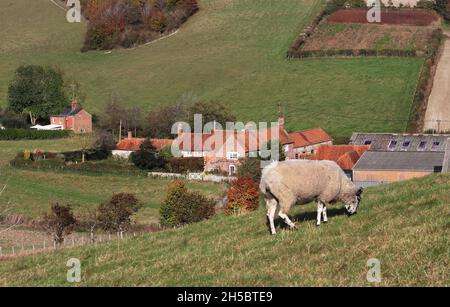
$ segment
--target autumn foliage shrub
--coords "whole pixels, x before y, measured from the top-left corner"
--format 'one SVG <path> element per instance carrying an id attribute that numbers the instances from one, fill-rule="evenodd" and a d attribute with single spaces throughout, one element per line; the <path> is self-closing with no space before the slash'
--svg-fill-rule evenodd
<path id="1" fill-rule="evenodd" d="M 242 214 L 247 212 L 256 210 L 259 205 L 259 194 L 258 183 L 252 179 L 248 177 L 239 177 L 237 180 L 233 181 L 230 188 L 228 192 L 228 201 L 227 206 L 225 212 L 228 214 Z"/>
<path id="2" fill-rule="evenodd" d="M 183 181 L 175 180 L 169 184 L 166 198 L 160 208 L 160 224 L 164 227 L 175 227 L 191 223 L 198 222 L 202 220 L 207 219 L 213 215 L 215 211 L 214 208 L 215 204 L 213 200 L 208 198 L 197 192 L 190 192 Z"/>
<path id="3" fill-rule="evenodd" d="M 84 44 L 82 51 L 111 49 L 117 47 L 123 47 L 127 48 L 153 40 L 180 27 L 191 15 L 198 11 L 198 7 L 197 0 L 87 0 L 86 8 L 84 12 L 85 17 L 88 18 L 89 22 Z"/>

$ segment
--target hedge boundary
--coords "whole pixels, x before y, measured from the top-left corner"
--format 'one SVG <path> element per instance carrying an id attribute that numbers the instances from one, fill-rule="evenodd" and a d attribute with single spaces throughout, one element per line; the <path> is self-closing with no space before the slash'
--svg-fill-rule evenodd
<path id="1" fill-rule="evenodd" d="M 69 137 L 73 132 L 69 130 L 44 130 L 22 129 L 6 129 L 4 130 L 0 130 L 0 140 L 36 140 L 53 139 L 64 138 Z"/>

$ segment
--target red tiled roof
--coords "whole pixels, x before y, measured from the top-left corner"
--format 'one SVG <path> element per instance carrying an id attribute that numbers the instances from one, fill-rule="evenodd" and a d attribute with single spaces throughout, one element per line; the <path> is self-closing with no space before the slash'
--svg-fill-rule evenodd
<path id="1" fill-rule="evenodd" d="M 370 149 L 370 145 L 322 145 L 317 148 L 317 152 L 308 159 L 315 160 L 328 160 L 335 161 L 341 168 L 345 170 L 349 170 L 353 168 L 353 167 L 365 151 Z"/>
<path id="2" fill-rule="evenodd" d="M 289 138 L 294 144 L 294 148 L 304 147 L 310 145 L 318 144 L 326 142 L 332 141 L 332 137 L 325 132 L 322 128 L 314 128 L 309 130 L 294 132 L 289 134 Z"/>
<path id="3" fill-rule="evenodd" d="M 233 136 L 236 140 L 235 144 L 239 143 L 239 140 L 245 140 L 245 152 L 257 151 L 261 142 L 271 141 L 275 127 L 256 131 L 236 131 L 232 132 L 224 130 L 218 130 L 214 132 L 202 134 L 198 133 L 183 133 L 178 138 L 180 150 L 193 151 L 202 151 L 205 146 L 205 142 L 212 144 L 211 149 L 215 149 L 215 144 L 213 140 L 210 140 L 211 137 L 217 138 L 216 141 L 221 139 L 224 144 L 228 136 Z M 278 137 L 282 145 L 294 143 L 294 148 L 317 144 L 333 140 L 322 128 L 316 128 L 303 131 L 300 131 L 288 134 L 285 129 L 279 127 L 279 133 Z M 185 148 L 184 143 L 185 140 L 189 140 L 190 137 L 190 146 Z M 250 142 L 252 138 L 257 141 Z"/>
<path id="4" fill-rule="evenodd" d="M 139 150 L 142 143 L 144 142 L 145 138 L 128 138 L 124 139 L 116 145 L 116 150 L 133 151 L 137 151 Z M 173 140 L 169 139 L 151 139 L 151 141 L 153 145 L 156 149 L 158 151 L 167 146 L 172 144 Z"/>

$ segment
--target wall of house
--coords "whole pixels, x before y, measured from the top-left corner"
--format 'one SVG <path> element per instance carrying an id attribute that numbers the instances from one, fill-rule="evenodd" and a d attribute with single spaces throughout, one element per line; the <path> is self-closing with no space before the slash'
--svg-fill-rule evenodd
<path id="1" fill-rule="evenodd" d="M 353 180 L 356 182 L 381 182 L 379 183 L 388 182 L 394 182 L 406 180 L 425 176 L 433 172 L 419 171 L 404 171 L 368 170 L 353 170 Z"/>
<path id="2" fill-rule="evenodd" d="M 119 158 L 128 159 L 130 156 L 132 152 L 133 151 L 116 150 L 112 150 L 112 156 L 115 157 Z"/>
<path id="3" fill-rule="evenodd" d="M 74 133 L 78 134 L 83 133 L 92 133 L 92 116 L 88 113 L 83 110 L 74 116 L 73 121 L 73 129 Z"/>
<path id="4" fill-rule="evenodd" d="M 319 146 L 324 145 L 331 145 L 334 143 L 331 141 L 327 142 L 325 142 L 317 144 L 301 147 L 293 148 L 292 160 L 293 159 L 302 159 L 305 155 L 309 155 L 314 154 L 317 150 Z"/>
<path id="5" fill-rule="evenodd" d="M 58 117 L 54 116 L 56 117 L 50 117 L 50 124 L 59 125 L 61 125 L 63 130 L 67 129 L 66 126 L 66 122 L 64 117 Z"/>
<path id="6" fill-rule="evenodd" d="M 223 158 L 211 157 L 206 159 L 205 160 L 205 172 L 210 172 L 214 170 L 218 170 L 224 173 L 229 174 L 230 174 L 230 167 L 232 164 L 235 168 L 236 173 L 237 172 L 239 164 L 239 160 L 231 160 Z"/>

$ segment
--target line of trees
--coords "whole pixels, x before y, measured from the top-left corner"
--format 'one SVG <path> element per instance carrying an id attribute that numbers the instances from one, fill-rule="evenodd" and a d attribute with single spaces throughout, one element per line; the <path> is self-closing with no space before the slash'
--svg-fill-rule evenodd
<path id="1" fill-rule="evenodd" d="M 113 233 L 118 233 L 122 236 L 129 229 L 132 224 L 132 217 L 143 206 L 135 195 L 130 193 L 118 193 L 112 195 L 110 200 L 101 204 L 95 210 L 89 210 L 79 217 L 76 217 L 71 206 L 61 204 L 57 202 L 52 204 L 49 212 L 44 215 L 43 224 L 48 233 L 53 236 L 54 242 L 59 245 L 63 243 L 66 236 L 71 234 L 76 227 L 90 232 L 91 240 L 94 244 L 95 240 L 95 233 L 100 229 Z"/>

